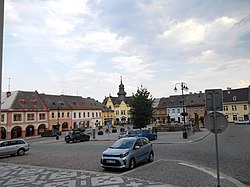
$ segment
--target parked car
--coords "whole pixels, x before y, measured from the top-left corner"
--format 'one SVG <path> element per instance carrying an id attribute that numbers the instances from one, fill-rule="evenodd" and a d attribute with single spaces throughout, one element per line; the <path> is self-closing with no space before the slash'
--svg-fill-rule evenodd
<path id="1" fill-rule="evenodd" d="M 154 153 L 152 144 L 151 144 L 147 138 L 143 137 L 127 137 L 119 139 L 103 152 L 101 159 L 101 166 L 106 169 L 111 168 L 123 168 L 132 169 L 138 164 L 145 161 L 152 162 L 154 159 Z"/>
<path id="2" fill-rule="evenodd" d="M 17 139 L 15 140 L 1 140 L 0 143 L 0 156 L 7 155 L 16 155 L 16 154 L 20 156 L 24 155 L 25 153 L 26 152 L 30 150 L 30 145 L 25 140 L 21 139 Z"/>
<path id="3" fill-rule="evenodd" d="M 121 131 L 118 136 L 118 139 L 126 137 L 128 137 L 128 131 Z"/>
<path id="4" fill-rule="evenodd" d="M 239 120 L 234 122 L 236 123 L 234 124 L 246 124 L 246 125 L 250 123 L 250 121 L 248 120 Z"/>
<path id="5" fill-rule="evenodd" d="M 70 143 L 72 141 L 74 143 L 81 141 L 89 141 L 90 137 L 91 136 L 80 131 L 72 131 L 70 132 L 69 132 L 66 134 L 65 139 L 66 143 Z"/>
<path id="6" fill-rule="evenodd" d="M 152 140 L 156 140 L 158 136 L 157 137 L 157 133 L 154 133 L 150 130 L 149 129 L 147 130 L 141 129 L 143 130 L 131 130 L 128 132 L 128 136 L 131 137 L 145 137 L 149 139 L 150 141 Z"/>
<path id="7" fill-rule="evenodd" d="M 54 137 L 58 135 L 62 135 L 62 132 L 61 131 L 53 130 L 49 130 L 45 131 L 41 133 L 41 137 Z"/>

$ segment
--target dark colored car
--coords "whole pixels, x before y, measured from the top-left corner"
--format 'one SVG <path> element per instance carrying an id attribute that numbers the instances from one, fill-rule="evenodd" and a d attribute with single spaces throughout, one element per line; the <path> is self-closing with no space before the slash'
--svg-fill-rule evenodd
<path id="1" fill-rule="evenodd" d="M 150 141 L 152 140 L 156 140 L 157 138 L 157 133 L 153 133 L 152 131 L 148 129 L 149 130 L 130 130 L 128 133 L 128 137 L 145 137 L 149 139 Z"/>
<path id="2" fill-rule="evenodd" d="M 90 137 L 91 136 L 80 131 L 72 131 L 70 132 L 69 132 L 66 134 L 65 139 L 66 143 L 70 143 L 72 141 L 74 143 L 81 141 L 89 141 Z"/>
<path id="3" fill-rule="evenodd" d="M 58 135 L 62 135 L 62 132 L 61 131 L 53 130 L 48 130 L 46 131 L 41 133 L 41 136 L 44 137 L 54 137 Z"/>

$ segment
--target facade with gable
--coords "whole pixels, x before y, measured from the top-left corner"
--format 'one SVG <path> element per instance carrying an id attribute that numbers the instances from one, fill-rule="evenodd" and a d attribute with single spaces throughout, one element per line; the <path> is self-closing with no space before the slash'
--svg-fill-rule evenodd
<path id="1" fill-rule="evenodd" d="M 0 139 L 9 139 L 23 137 L 32 136 L 37 135 L 49 127 L 48 120 L 48 109 L 41 100 L 39 96 L 36 92 L 15 91 L 11 92 L 2 93 L 1 98 L 1 122 L 0 127 L 1 131 L 0 135 Z"/>
<path id="2" fill-rule="evenodd" d="M 222 113 L 226 116 L 229 122 L 234 122 L 238 120 L 249 120 L 250 118 L 250 85 L 249 87 L 237 89 L 233 89 L 223 90 L 223 109 Z"/>
<path id="3" fill-rule="evenodd" d="M 55 129 L 62 131 L 66 131 L 70 130 L 74 128 L 83 127 L 88 127 L 92 128 L 98 126 L 96 125 L 102 126 L 102 112 L 103 108 L 101 108 L 102 104 L 95 100 L 90 98 L 84 98 L 77 96 L 56 95 L 52 95 L 40 94 L 36 91 L 35 92 L 17 91 L 2 93 L 1 100 L 1 112 L 0 135 L 0 139 L 24 138 L 30 136 L 35 136 L 40 134 L 46 130 L 50 130 Z"/>
<path id="4" fill-rule="evenodd" d="M 129 112 L 131 108 L 129 104 L 129 103 L 133 96 L 127 97 L 126 94 L 123 83 L 121 78 L 121 82 L 119 86 L 119 92 L 117 93 L 118 97 L 112 97 L 111 95 L 108 97 L 104 99 L 103 104 L 104 104 L 113 111 L 114 111 L 114 121 L 111 121 L 115 124 L 130 124 L 131 122 L 131 117 L 129 113 Z"/>

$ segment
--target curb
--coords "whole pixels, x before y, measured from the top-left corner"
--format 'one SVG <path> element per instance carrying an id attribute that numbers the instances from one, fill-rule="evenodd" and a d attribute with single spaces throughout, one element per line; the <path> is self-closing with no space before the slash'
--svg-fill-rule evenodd
<path id="1" fill-rule="evenodd" d="M 194 140 L 189 140 L 181 142 L 152 142 L 152 144 L 179 144 L 192 143 L 200 141 L 204 139 L 209 135 L 212 133 L 210 132 L 206 134 L 200 138 L 198 138 Z"/>

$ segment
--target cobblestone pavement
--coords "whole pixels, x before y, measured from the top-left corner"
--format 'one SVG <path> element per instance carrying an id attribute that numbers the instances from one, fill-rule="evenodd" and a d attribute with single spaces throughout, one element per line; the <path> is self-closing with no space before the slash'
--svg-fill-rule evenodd
<path id="1" fill-rule="evenodd" d="M 30 166 L 14 164 L 6 164 L 0 163 L 0 186 L 3 187 L 39 187 L 75 187 L 86 186 L 90 187 L 95 186 L 108 187 L 106 186 L 119 187 L 173 187 L 173 185 L 164 184 L 137 179 L 127 177 L 123 177 L 118 175 L 105 175 L 97 172 L 83 171 L 75 170 L 59 169 L 49 168 L 34 166 Z"/>

